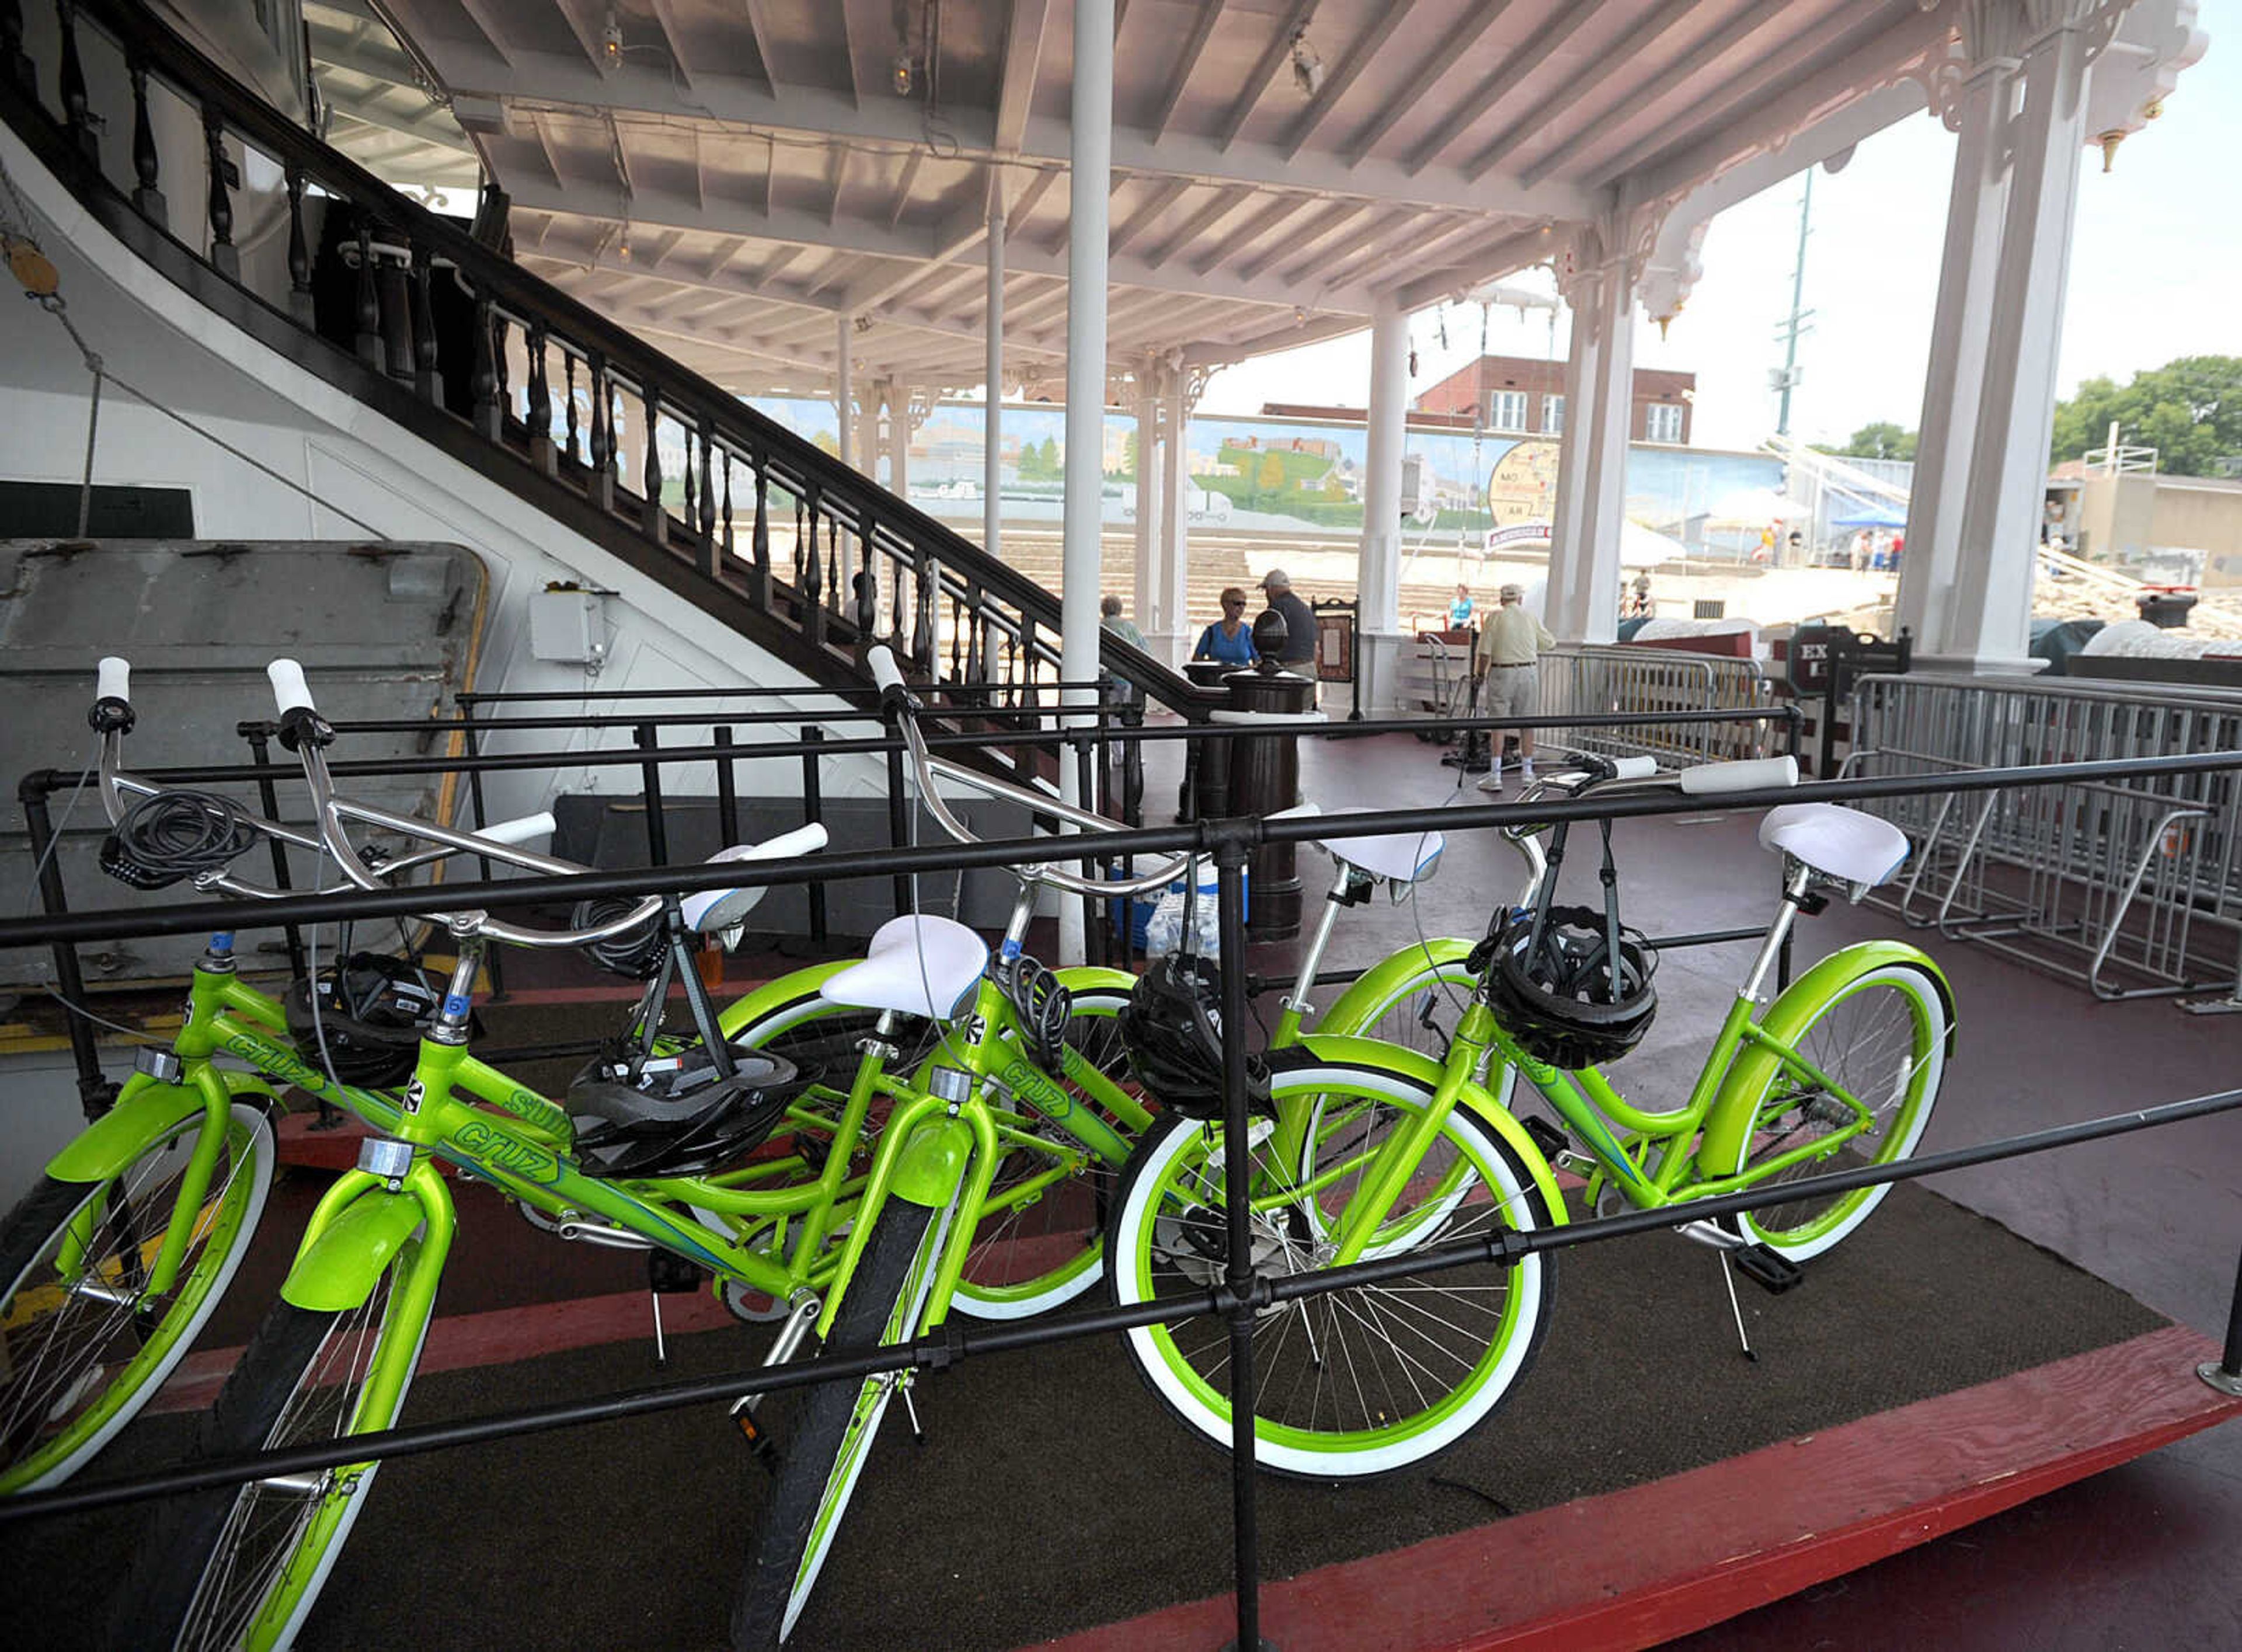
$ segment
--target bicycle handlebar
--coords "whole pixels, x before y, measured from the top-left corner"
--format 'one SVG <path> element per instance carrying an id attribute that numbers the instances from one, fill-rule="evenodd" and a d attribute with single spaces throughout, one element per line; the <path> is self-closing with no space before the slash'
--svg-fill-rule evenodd
<path id="1" fill-rule="evenodd" d="M 952 814 L 941 791 L 940 780 L 945 776 L 1000 800 L 1012 802 L 1091 831 L 1112 831 L 1119 829 L 1104 817 L 929 754 L 916 723 L 921 707 L 906 683 L 890 648 L 879 644 L 868 651 L 867 665 L 881 691 L 883 710 L 892 710 L 917 776 L 922 799 L 943 830 L 960 843 L 983 842 Z M 1195 856 L 1187 852 L 1166 863 L 1156 872 L 1123 881 L 1098 882 L 1047 865 L 1036 869 L 1015 869 L 1015 876 L 1076 894 L 1122 898 L 1164 888 L 1185 873 Z"/>

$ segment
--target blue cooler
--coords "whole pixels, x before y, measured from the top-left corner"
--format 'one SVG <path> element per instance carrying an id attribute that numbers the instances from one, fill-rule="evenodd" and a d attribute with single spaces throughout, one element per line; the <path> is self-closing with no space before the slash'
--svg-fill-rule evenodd
<path id="1" fill-rule="evenodd" d="M 1111 903 L 1111 920 L 1118 931 L 1125 927 L 1131 950 L 1142 954 L 1147 947 L 1147 925 L 1161 895 L 1157 890 L 1136 897 L 1119 898 Z M 1219 897 L 1219 872 L 1211 857 L 1200 856 L 1197 863 L 1198 898 L 1212 908 Z M 1241 868 L 1243 908 L 1250 915 L 1251 894 L 1250 871 Z M 1125 866 L 1108 874 L 1111 881 L 1124 881 L 1142 874 Z M 1146 870 L 1172 856 L 1150 854 L 1133 858 L 1142 861 Z M 1169 891 L 1182 893 L 1186 884 L 1180 876 L 1167 886 Z"/>

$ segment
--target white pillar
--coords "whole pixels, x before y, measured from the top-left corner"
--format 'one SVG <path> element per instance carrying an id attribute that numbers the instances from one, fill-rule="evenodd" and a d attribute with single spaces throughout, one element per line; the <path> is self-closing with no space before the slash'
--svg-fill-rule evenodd
<path id="1" fill-rule="evenodd" d="M 1161 585 L 1158 595 L 1159 637 L 1172 664 L 1186 659 L 1200 622 L 1190 611 L 1188 533 L 1190 500 L 1193 490 L 1188 471 L 1185 440 L 1189 407 L 1186 369 L 1172 366 L 1163 370 L 1161 423 L 1162 503 L 1159 523 Z"/>
<path id="2" fill-rule="evenodd" d="M 1958 139 L 1897 597 L 1895 624 L 1912 631 L 1918 653 L 1943 651 L 1961 545 L 1963 509 L 1975 442 L 2007 186 L 2003 138 L 2013 93 L 2012 63 L 1997 58 L 1977 66 L 1960 93 Z"/>
<path id="3" fill-rule="evenodd" d="M 899 498 L 907 495 L 908 444 L 910 434 L 910 386 L 891 379 L 886 385 L 888 457 L 887 487 Z"/>
<path id="4" fill-rule="evenodd" d="M 992 191 L 987 220 L 987 274 L 984 324 L 986 360 L 985 373 L 983 486 L 984 493 L 983 528 L 984 547 L 991 557 L 1001 559 L 1001 425 L 1004 358 L 1004 283 L 1006 209 L 1002 183 Z"/>
<path id="5" fill-rule="evenodd" d="M 854 364 L 853 351 L 854 318 L 844 313 L 836 316 L 836 333 L 834 378 L 838 456 L 844 464 L 854 465 L 856 461 L 854 443 Z"/>
<path id="6" fill-rule="evenodd" d="M 1364 487 L 1364 521 L 1359 544 L 1359 589 L 1362 632 L 1388 634 L 1398 631 L 1399 550 L 1408 351 L 1407 316 L 1396 299 L 1382 296 L 1373 307 Z"/>
<path id="7" fill-rule="evenodd" d="M 2084 89 L 2088 48 L 2084 20 L 2094 10 L 2092 0 L 2064 0 L 2062 17 L 2024 50 L 2022 111 L 2010 124 L 2011 170 L 1953 597 L 1945 634 L 1931 652 L 1984 668 L 2028 668 L 2029 621 L 2051 437 L 2062 314 L 2085 124 Z"/>
<path id="8" fill-rule="evenodd" d="M 1137 461 L 1136 465 L 1132 606 L 1130 616 L 1149 641 L 1155 632 L 1170 628 L 1162 610 L 1165 588 L 1159 555 L 1165 545 L 1160 531 L 1162 492 L 1157 482 L 1160 464 L 1159 407 L 1155 368 L 1149 363 L 1137 374 L 1135 413 Z"/>
<path id="9" fill-rule="evenodd" d="M 1568 355 L 1563 381 L 1564 410 L 1553 508 L 1552 538 L 1544 600 L 1544 621 L 1554 628 L 1556 614 L 1566 607 L 1571 572 L 1581 559 L 1575 542 L 1584 515 L 1588 439 L 1594 424 L 1598 358 L 1597 307 L 1600 282 L 1591 275 L 1570 283 L 1565 293 L 1570 313 Z"/>
<path id="10" fill-rule="evenodd" d="M 1614 259 L 1598 273 L 1592 306 L 1594 337 L 1594 364 L 1583 364 L 1583 377 L 1591 382 L 1589 418 L 1578 432 L 1580 491 L 1562 541 L 1554 544 L 1546 624 L 1561 641 L 1595 644 L 1614 641 L 1621 579 L 1620 538 L 1624 518 L 1625 478 L 1632 405 L 1633 286 L 1622 259 Z M 1569 400 L 1567 410 L 1567 436 L 1576 433 Z"/>
<path id="11" fill-rule="evenodd" d="M 1114 0 L 1075 0 L 1070 156 L 1069 283 L 1063 510 L 1062 671 L 1069 682 L 1086 681 L 1097 675 L 1102 545 L 1103 426 L 1106 379 L 1108 249 L 1113 80 Z"/>

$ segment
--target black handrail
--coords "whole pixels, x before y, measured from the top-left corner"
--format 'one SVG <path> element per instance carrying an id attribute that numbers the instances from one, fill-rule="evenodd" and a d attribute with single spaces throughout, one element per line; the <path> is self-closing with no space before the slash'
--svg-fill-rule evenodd
<path id="1" fill-rule="evenodd" d="M 356 264 L 355 359 L 366 374 L 409 392 L 409 399 L 514 462 L 481 467 L 494 479 L 544 505 L 554 482 L 603 518 L 602 545 L 722 611 L 745 603 L 834 666 L 855 667 L 854 651 L 873 635 L 889 638 L 922 676 L 983 685 L 992 703 L 1057 703 L 1060 605 L 1050 593 L 947 527 L 385 184 L 291 121 L 131 0 L 84 0 L 57 13 L 64 57 L 79 59 L 78 18 L 96 20 L 120 53 L 132 89 L 131 191 L 103 172 L 97 130 L 82 90 L 58 112 L 39 104 L 15 0 L 0 5 L 16 74 L 0 73 L 0 111 L 66 184 L 114 229 L 134 219 L 299 333 L 311 338 L 314 261 L 303 206 L 308 185 L 353 212 Z M 226 153 L 229 139 L 272 158 L 286 179 L 288 292 L 279 302 L 245 285 L 232 234 L 237 170 Z M 209 254 L 171 234 L 147 111 L 151 77 L 200 112 L 207 143 L 206 176 L 178 199 L 202 198 Z M 1102 668 L 1151 700 L 1194 716 L 1215 700 L 1148 654 L 1100 629 Z M 474 303 L 470 361 L 442 359 L 432 305 L 433 272 L 448 264 Z M 683 436 L 683 515 L 663 504 L 663 436 Z M 636 478 L 624 473 L 620 400 L 644 449 Z M 356 376 L 322 368 L 322 375 L 393 411 L 394 394 L 367 395 Z M 781 569 L 773 556 L 792 515 L 792 567 Z M 744 472 L 744 501 L 735 511 L 735 467 Z M 516 361 L 522 370 L 518 417 L 510 377 Z M 578 420 L 580 372 L 590 418 Z M 395 280 L 373 279 L 386 259 Z"/>

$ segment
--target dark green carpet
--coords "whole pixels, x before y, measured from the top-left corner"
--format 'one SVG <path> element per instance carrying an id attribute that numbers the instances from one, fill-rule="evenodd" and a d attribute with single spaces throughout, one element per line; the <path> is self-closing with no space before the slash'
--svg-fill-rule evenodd
<path id="1" fill-rule="evenodd" d="M 1865 1227 L 1786 1297 L 1743 1293 L 1759 1363 L 1741 1359 L 1712 1253 L 1661 1235 L 1582 1248 L 1560 1257 L 1554 1320 L 1539 1361 L 1504 1411 L 1447 1454 L 1397 1477 L 1342 1487 L 1261 1480 L 1263 1575 L 1277 1578 L 1583 1495 L 1614 1490 L 2138 1334 L 2165 1322 L 2126 1296 L 1997 1226 L 1917 1188 L 1901 1187 Z M 1099 1339 L 969 1362 L 916 1391 L 931 1439 L 916 1448 L 895 1410 L 795 1645 L 806 1649 L 1006 1648 L 1228 1588 L 1232 1551 L 1227 1458 L 1185 1434 L 1142 1386 L 1113 1343 Z M 299 1645 L 306 1649 L 712 1648 L 721 1644 L 739 1566 L 768 1485 L 713 1407 L 391 1463 Z M 431 1420 L 607 1392 L 742 1363 L 762 1340 L 746 1331 L 708 1333 L 677 1343 L 665 1374 L 642 1343 L 426 1379 L 415 1388 L 409 1419 Z M 130 1510 L 0 1535 L 0 1568 L 24 1587 L 1 1639 L 59 1648 L 78 1645 L 143 1513 Z M 131 1456 L 178 1450 L 188 1418 L 140 1429 Z"/>

